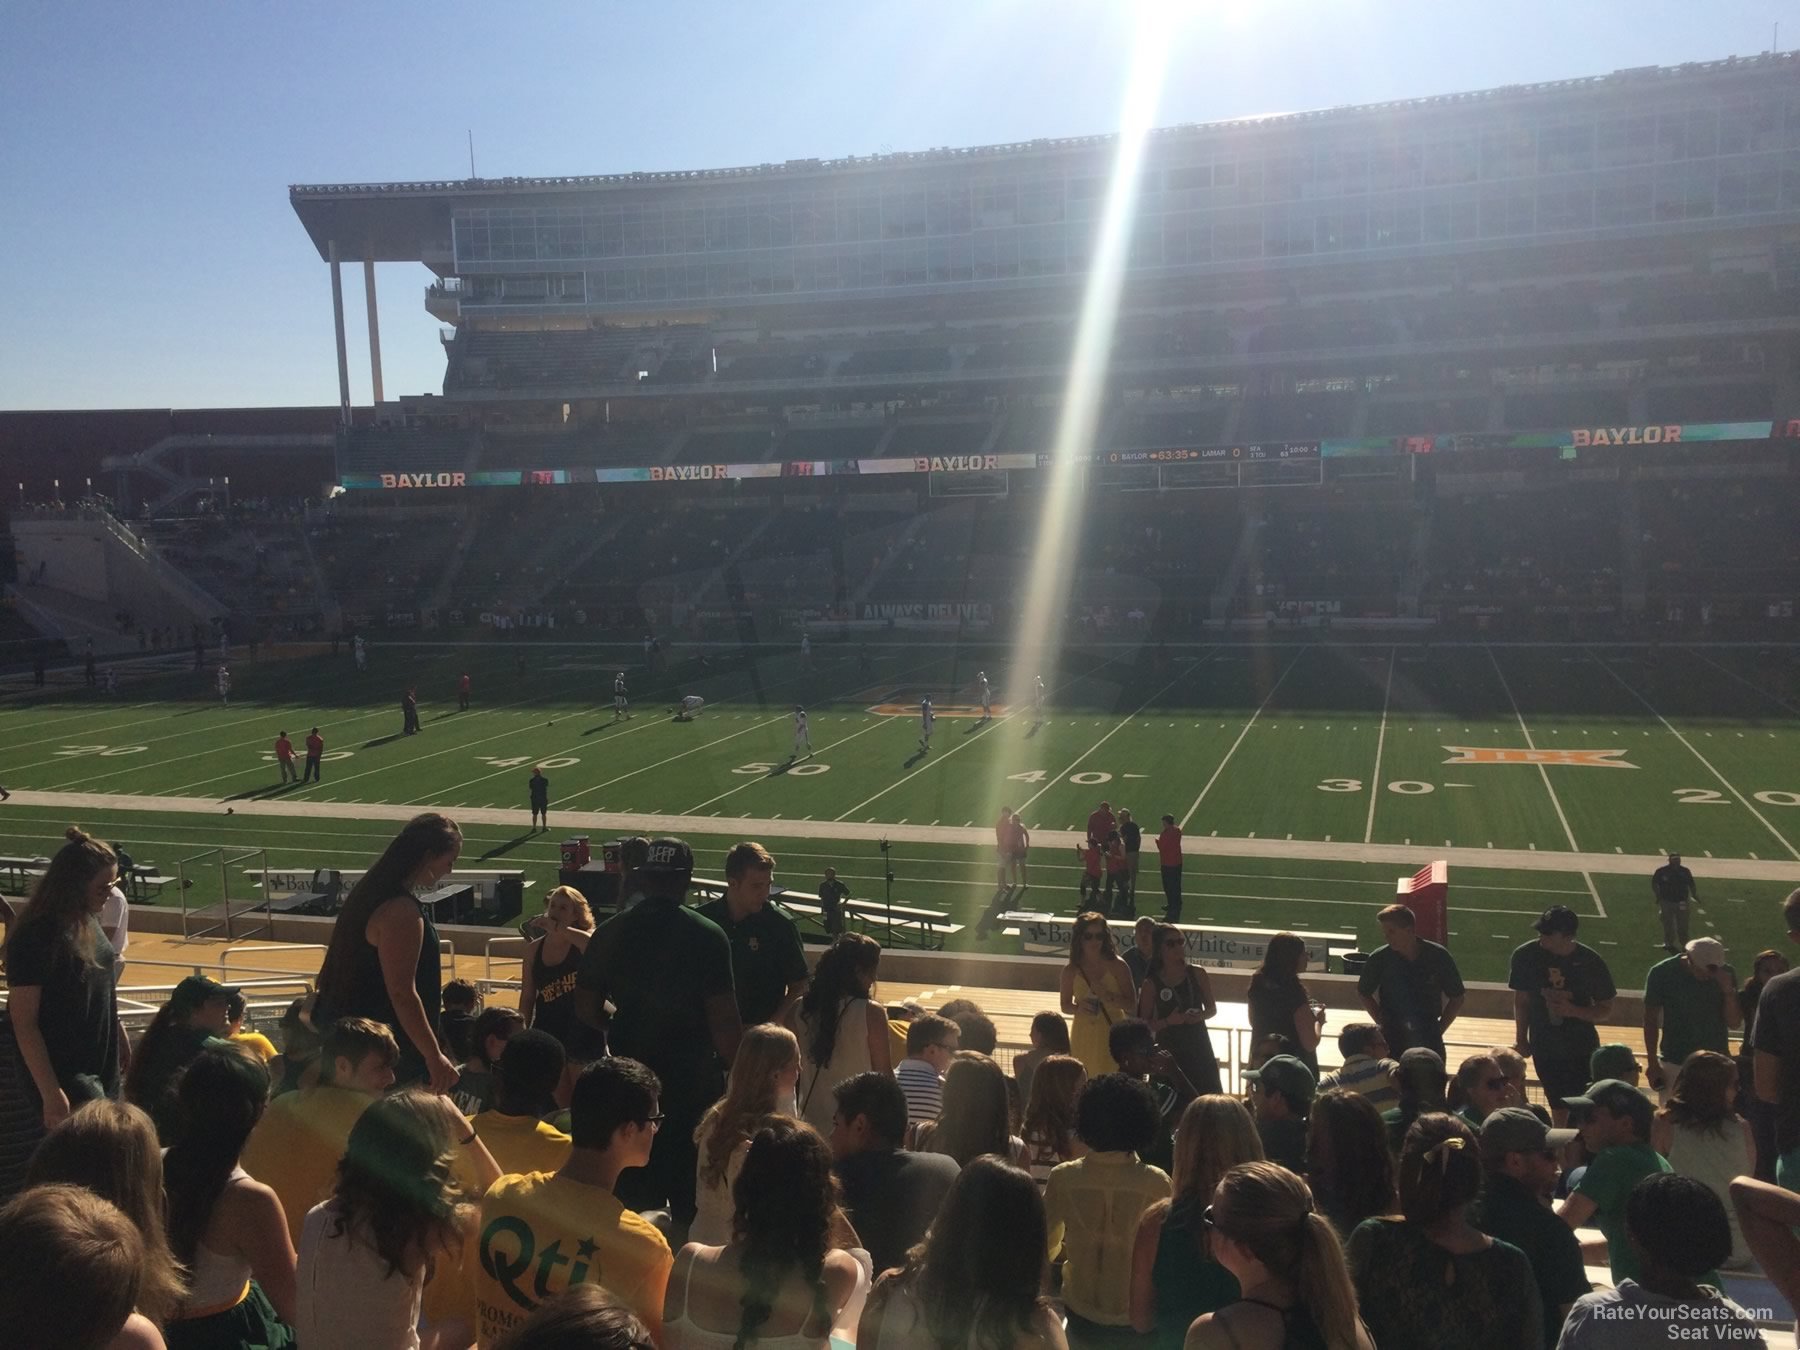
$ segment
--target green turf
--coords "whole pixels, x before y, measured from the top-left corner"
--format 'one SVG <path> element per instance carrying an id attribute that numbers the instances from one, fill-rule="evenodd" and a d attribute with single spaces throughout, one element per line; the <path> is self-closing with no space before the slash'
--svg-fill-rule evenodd
<path id="1" fill-rule="evenodd" d="M 344 657 L 235 663 L 232 706 L 220 706 L 208 673 L 174 672 L 128 680 L 117 700 L 79 690 L 0 708 L 0 783 L 17 788 L 210 799 L 221 815 L 86 809 L 80 819 L 163 866 L 213 843 L 268 847 L 274 866 L 366 860 L 393 826 L 353 819 L 224 817 L 225 805 L 247 799 L 518 808 L 519 826 L 471 826 L 466 857 L 503 857 L 550 882 L 563 829 L 525 834 L 525 782 L 533 763 L 548 763 L 553 810 L 684 815 L 709 871 L 732 838 L 704 827 L 711 817 L 889 826 L 986 826 L 1003 803 L 1041 832 L 1079 828 L 1099 797 L 1133 807 L 1149 833 L 1167 810 L 1194 836 L 1413 845 L 1424 862 L 1441 846 L 1631 855 L 1680 849 L 1700 879 L 1704 916 L 1743 958 L 1777 939 L 1767 915 L 1790 882 L 1708 880 L 1709 858 L 1800 861 L 1800 736 L 1790 653 L 1728 648 L 1280 645 L 1175 648 L 1164 657 L 1125 647 L 1072 654 L 1046 675 L 1052 707 L 1044 725 L 1006 696 L 1030 683 L 999 648 L 874 647 L 866 675 L 850 649 L 825 646 L 810 668 L 790 651 L 648 674 L 631 648 L 378 645 L 366 674 Z M 1591 920 L 1583 935 L 1618 958 L 1620 983 L 1635 984 L 1653 954 L 1654 916 L 1643 876 L 1461 868 L 1453 875 L 1454 936 L 1466 972 L 1492 980 L 1542 904 L 1562 899 Z M 1390 863 L 1189 856 L 1187 915 L 1230 923 L 1346 930 L 1373 940 L 1372 913 L 1403 869 Z M 961 843 L 895 844 L 896 902 L 947 908 L 970 925 L 992 893 L 987 852 Z M 836 865 L 858 895 L 880 895 L 880 861 L 873 839 L 771 838 L 785 881 L 811 889 L 825 865 Z M 316 722 L 333 754 L 323 784 L 281 790 L 267 756 L 278 729 L 298 742 Z M 1629 769 L 1586 764 L 1449 763 L 1449 747 L 1526 748 L 1616 752 Z M 1041 841 L 1034 849 L 1030 906 L 1064 910 L 1074 895 L 1074 857 Z M 0 853 L 42 852 L 70 813 L 11 805 L 0 819 Z M 942 711 L 929 755 L 918 754 L 918 717 L 870 712 L 887 699 L 908 707 L 929 689 Z M 994 678 L 998 708 L 991 724 L 949 714 L 969 700 L 978 667 Z M 788 767 L 794 701 L 811 710 L 814 756 Z M 408 683 L 419 687 L 424 732 L 400 738 L 398 696 Z M 635 716 L 612 719 L 611 673 L 625 668 Z M 698 721 L 676 724 L 666 710 L 689 691 L 709 699 Z M 468 668 L 476 706 L 456 712 L 454 680 Z"/>

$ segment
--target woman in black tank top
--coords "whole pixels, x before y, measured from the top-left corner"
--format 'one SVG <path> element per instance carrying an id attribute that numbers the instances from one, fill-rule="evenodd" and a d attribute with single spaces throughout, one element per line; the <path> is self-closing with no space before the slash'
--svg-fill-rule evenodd
<path id="1" fill-rule="evenodd" d="M 1153 951 L 1144 981 L 1140 985 L 1138 1015 L 1150 1025 L 1160 1045 L 1168 1049 L 1198 1094 L 1218 1094 L 1221 1090 L 1217 1055 L 1211 1043 L 1206 1023 L 1218 1010 L 1205 969 L 1189 963 L 1183 933 L 1171 924 L 1158 924 L 1153 931 Z"/>
<path id="2" fill-rule="evenodd" d="M 560 886 L 549 892 L 543 915 L 533 923 L 542 935 L 531 942 L 523 959 L 519 1011 L 530 1026 L 548 1033 L 562 1043 L 571 1062 L 586 1062 L 604 1055 L 604 1043 L 599 1033 L 576 1018 L 574 997 L 578 974 L 595 924 L 585 896 L 571 887 Z"/>
<path id="3" fill-rule="evenodd" d="M 1374 1344 L 1359 1316 L 1355 1291 L 1337 1236 L 1328 1221 L 1315 1210 L 1310 1190 L 1298 1176 L 1274 1163 L 1258 1162 L 1233 1167 L 1220 1181 L 1203 1218 L 1213 1257 L 1237 1278 L 1243 1295 L 1235 1302 L 1196 1320 L 1186 1337 L 1186 1350 L 1374 1350 Z"/>
<path id="4" fill-rule="evenodd" d="M 453 869 L 463 841 L 456 823 L 437 813 L 424 813 L 412 819 L 352 889 L 336 921 L 319 978 L 314 1020 L 320 1030 L 342 1017 L 366 1017 L 390 1026 L 402 1050 L 396 1074 L 399 1083 L 428 1083 L 433 1091 L 445 1092 L 456 1082 L 457 1069 L 440 1048 L 436 1030 L 441 1007 L 441 969 L 437 929 L 416 894 L 435 888 Z"/>

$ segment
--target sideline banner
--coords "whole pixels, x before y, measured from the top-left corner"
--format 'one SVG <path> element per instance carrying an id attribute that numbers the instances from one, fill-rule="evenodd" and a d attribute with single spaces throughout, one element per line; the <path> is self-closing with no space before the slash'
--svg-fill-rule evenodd
<path id="1" fill-rule="evenodd" d="M 1260 967 L 1269 941 L 1278 931 L 1201 925 L 1177 924 L 1185 940 L 1190 961 L 1213 968 Z M 1026 912 L 1007 912 L 999 916 L 1002 922 L 1019 928 L 1025 953 L 1068 955 L 1075 917 Z M 1358 940 L 1354 935 L 1279 929 L 1293 933 L 1305 943 L 1310 964 L 1325 972 L 1329 954 L 1356 950 Z M 1134 919 L 1107 921 L 1121 952 L 1133 946 Z"/>

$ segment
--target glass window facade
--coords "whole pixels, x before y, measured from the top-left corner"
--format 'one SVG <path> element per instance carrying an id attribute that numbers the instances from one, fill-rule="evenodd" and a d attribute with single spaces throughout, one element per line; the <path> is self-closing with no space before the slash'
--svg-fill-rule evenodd
<path id="1" fill-rule="evenodd" d="M 1129 254 L 1132 271 L 1200 270 L 1319 255 L 1339 257 L 1748 217 L 1800 208 L 1800 91 L 1787 79 L 1758 78 L 1727 94 L 1725 84 L 1548 99 L 1536 106 L 1497 101 L 1491 109 L 1448 107 L 1210 135 L 1169 135 L 1153 148 L 1139 189 Z M 452 221 L 456 271 L 470 279 L 466 303 L 640 305 L 979 285 L 992 282 L 1080 276 L 1088 267 L 1107 186 L 1103 165 L 1073 150 L 1064 156 L 1004 156 L 806 180 L 699 184 L 647 192 L 604 191 L 577 205 L 461 207 Z"/>

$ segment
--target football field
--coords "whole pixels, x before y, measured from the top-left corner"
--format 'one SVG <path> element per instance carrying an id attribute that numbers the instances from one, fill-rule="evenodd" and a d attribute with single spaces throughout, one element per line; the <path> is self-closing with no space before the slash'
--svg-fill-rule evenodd
<path id="1" fill-rule="evenodd" d="M 0 855 L 45 853 L 70 820 L 127 844 L 163 869 L 214 844 L 267 847 L 274 867 L 363 864 L 413 805 L 464 815 L 467 861 L 522 866 L 546 890 L 562 837 L 680 830 L 700 849 L 702 875 L 718 875 L 723 850 L 740 837 L 760 837 L 781 860 L 777 881 L 810 894 L 828 864 L 864 899 L 885 895 L 880 839 L 890 839 L 895 902 L 946 910 L 966 926 L 950 945 L 1018 951 L 1016 936 L 976 937 L 975 921 L 994 895 L 991 824 L 1002 806 L 1019 811 L 1033 835 L 1026 907 L 1066 913 L 1076 896 L 1075 835 L 1100 799 L 1131 809 L 1150 837 L 1168 812 L 1187 833 L 1186 919 L 1376 935 L 1372 916 L 1401 875 L 1439 856 L 1452 860 L 1452 944 L 1470 978 L 1503 979 L 1506 954 L 1546 903 L 1571 904 L 1623 987 L 1638 985 L 1660 939 L 1646 881 L 1655 855 L 1679 850 L 1697 876 L 1702 904 L 1694 929 L 1724 937 L 1741 972 L 1754 952 L 1780 941 L 1777 901 L 1800 880 L 1800 702 L 1790 648 L 1325 643 L 1273 638 L 1268 643 L 1081 649 L 1042 674 L 1050 694 L 1041 721 L 1027 693 L 1037 672 L 1011 669 L 1004 647 L 823 644 L 809 661 L 790 648 L 680 657 L 670 671 L 646 671 L 639 649 L 540 644 L 375 644 L 365 673 L 345 655 L 234 661 L 231 703 L 177 657 L 125 673 L 116 696 L 85 688 L 11 689 L 0 707 L 0 782 L 19 795 L 0 809 Z M 315 724 L 327 743 L 323 783 L 280 787 L 271 745 L 282 730 L 298 745 Z M 551 779 L 551 831 L 527 831 L 526 782 L 535 764 Z M 1140 911 L 1159 910 L 1154 853 L 1147 838 Z M 402 737 L 399 698 L 417 687 L 423 730 Z M 939 714 L 928 750 L 921 750 L 918 701 L 930 693 Z M 812 751 L 794 756 L 794 704 L 808 711 Z M 625 670 L 632 715 L 613 716 L 612 681 Z M 473 707 L 458 712 L 454 685 L 465 670 L 473 681 Z M 992 717 L 975 704 L 977 671 L 993 682 Z M 684 693 L 707 700 L 690 722 L 671 716 Z"/>

